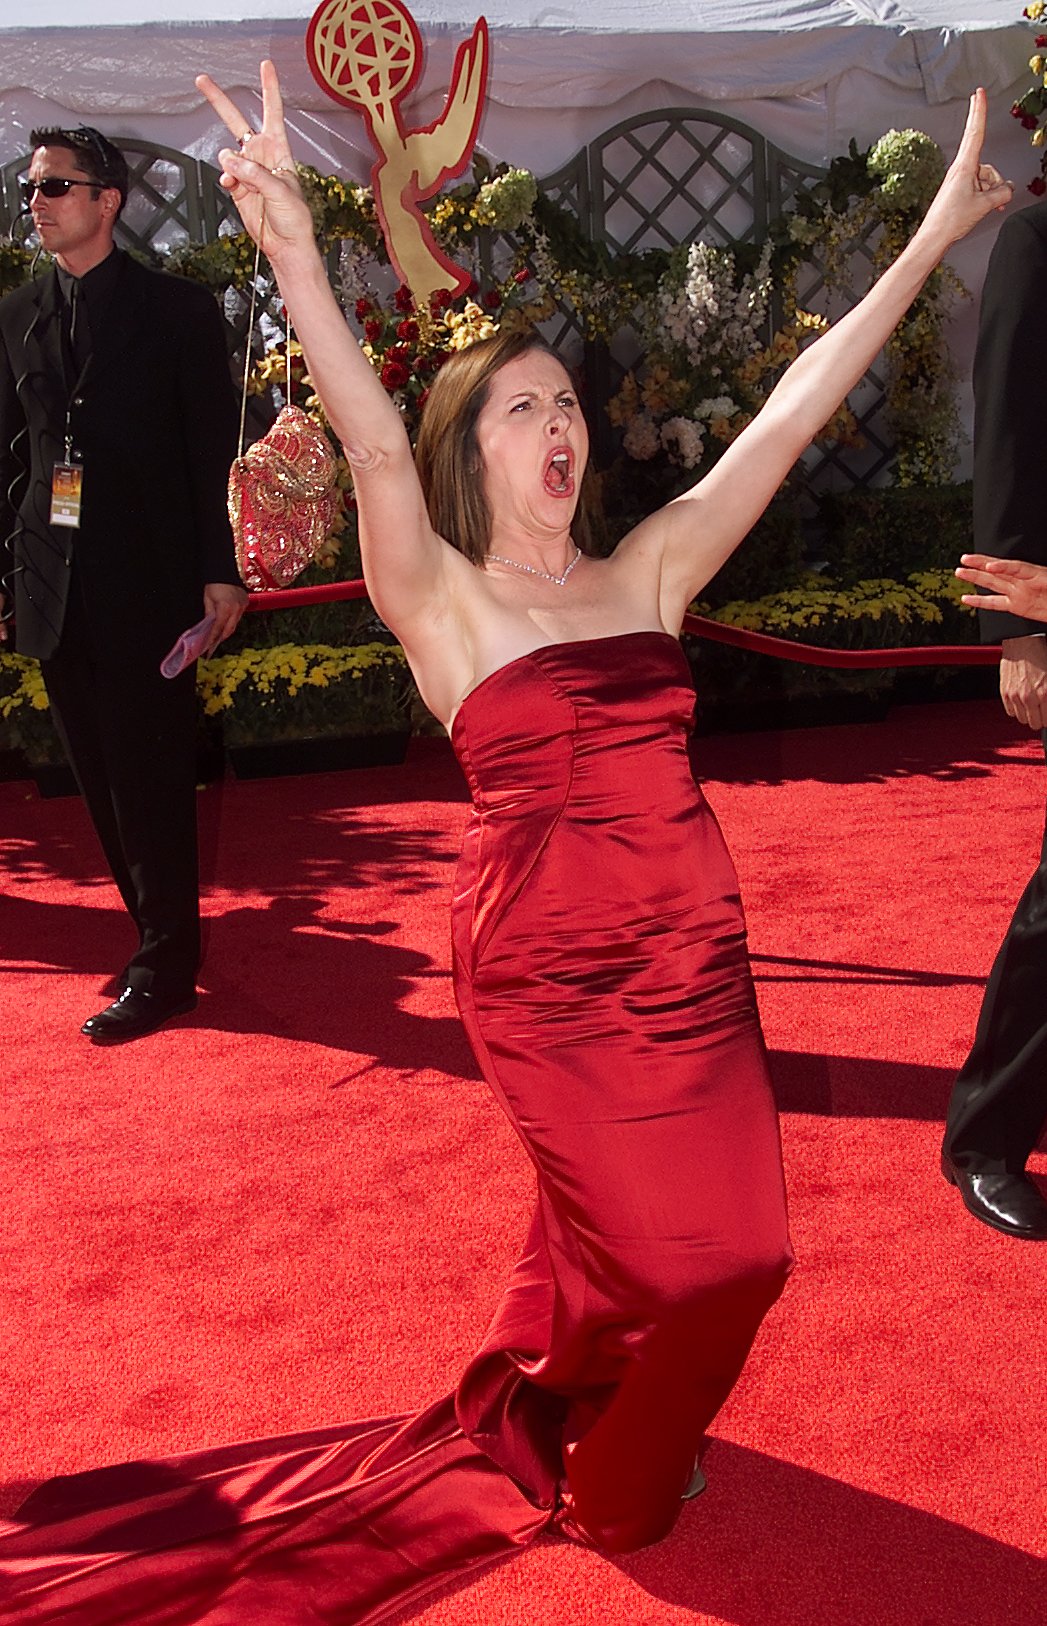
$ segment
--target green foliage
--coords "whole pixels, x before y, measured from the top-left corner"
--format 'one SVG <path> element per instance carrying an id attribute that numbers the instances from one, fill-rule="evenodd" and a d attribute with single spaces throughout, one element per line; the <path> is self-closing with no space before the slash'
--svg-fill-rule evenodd
<path id="1" fill-rule="evenodd" d="M 199 283 L 219 295 L 231 287 L 241 291 L 249 289 L 255 273 L 256 246 L 245 231 L 222 236 L 204 244 L 185 243 L 170 250 L 164 257 L 164 268 Z M 258 269 L 268 271 L 267 261 L 262 260 Z"/>
<path id="2" fill-rule="evenodd" d="M 63 751 L 51 718 L 48 699 L 39 663 L 35 660 L 0 647 L 0 750 L 21 752 L 27 762 L 35 767 L 64 761 Z"/>
<path id="3" fill-rule="evenodd" d="M 955 486 L 852 491 L 823 495 L 820 505 L 820 519 L 824 529 L 823 546 L 829 572 L 835 581 L 848 585 L 869 577 L 892 577 L 903 580 L 912 571 L 949 570 L 958 563 L 960 555 L 973 547 L 970 482 Z"/>
<path id="4" fill-rule="evenodd" d="M 714 607 L 727 606 L 731 601 L 757 599 L 768 593 L 785 589 L 802 580 L 805 572 L 805 543 L 796 493 L 786 490 L 775 499 L 745 540 L 703 591 L 703 601 Z"/>
<path id="5" fill-rule="evenodd" d="M 16 288 L 29 279 L 31 264 L 34 256 L 32 251 L 9 241 L 2 241 L 0 245 L 0 297 Z"/>

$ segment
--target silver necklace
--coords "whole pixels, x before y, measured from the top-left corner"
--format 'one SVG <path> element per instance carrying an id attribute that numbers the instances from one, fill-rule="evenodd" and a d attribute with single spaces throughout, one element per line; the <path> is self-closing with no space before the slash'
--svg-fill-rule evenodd
<path id="1" fill-rule="evenodd" d="M 510 567 L 539 578 L 547 580 L 560 587 L 565 586 L 570 575 L 582 556 L 580 551 L 575 543 L 575 552 L 574 556 L 560 575 L 553 574 L 501 555 L 487 554 L 488 559 L 505 564 Z"/>

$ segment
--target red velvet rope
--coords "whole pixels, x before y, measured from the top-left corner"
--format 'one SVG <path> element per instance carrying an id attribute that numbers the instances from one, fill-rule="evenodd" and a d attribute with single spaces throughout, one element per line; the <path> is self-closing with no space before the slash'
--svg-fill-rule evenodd
<path id="1" fill-rule="evenodd" d="M 683 631 L 712 641 L 799 663 L 832 668 L 875 669 L 916 666 L 953 665 L 987 666 L 999 662 L 1000 646 L 962 645 L 908 647 L 855 650 L 813 645 L 738 628 L 690 613 L 684 616 Z M 314 604 L 364 599 L 368 593 L 363 579 L 322 585 L 251 593 L 248 608 L 253 611 L 290 609 Z"/>

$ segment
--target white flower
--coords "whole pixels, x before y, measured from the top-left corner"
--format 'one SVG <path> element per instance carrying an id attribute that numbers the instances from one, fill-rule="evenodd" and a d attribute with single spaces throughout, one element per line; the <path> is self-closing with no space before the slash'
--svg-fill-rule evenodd
<path id="1" fill-rule="evenodd" d="M 728 396 L 719 396 L 702 400 L 693 410 L 693 415 L 695 419 L 707 422 L 714 418 L 731 418 L 739 409 L 738 405 Z"/>
<path id="2" fill-rule="evenodd" d="M 667 272 L 660 286 L 647 343 L 664 343 L 665 336 L 684 349 L 693 366 L 708 368 L 714 375 L 723 371 L 722 362 L 737 364 L 760 348 L 771 291 L 769 241 L 764 247 L 754 273 L 738 278 L 734 254 L 730 250 L 701 242 L 691 243 L 682 277 L 678 266 Z"/>
<path id="3" fill-rule="evenodd" d="M 697 468 L 701 460 L 704 443 L 700 425 L 685 417 L 674 417 L 663 423 L 660 429 L 660 441 L 673 462 L 689 469 Z"/>
<path id="4" fill-rule="evenodd" d="M 657 427 L 653 418 L 647 412 L 639 412 L 630 420 L 623 439 L 623 446 L 628 455 L 638 461 L 646 461 L 655 457 L 660 449 L 660 441 Z"/>
<path id="5" fill-rule="evenodd" d="M 369 268 L 376 264 L 375 256 L 366 246 L 348 238 L 343 238 L 340 243 L 338 268 L 341 302 L 344 309 L 351 310 L 361 297 L 374 298 L 374 292 L 367 273 Z"/>

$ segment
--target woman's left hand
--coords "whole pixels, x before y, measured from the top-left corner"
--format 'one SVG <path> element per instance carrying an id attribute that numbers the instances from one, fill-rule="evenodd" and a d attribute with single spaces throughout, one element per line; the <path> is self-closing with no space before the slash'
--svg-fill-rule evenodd
<path id="1" fill-rule="evenodd" d="M 959 578 L 987 589 L 985 593 L 963 595 L 962 603 L 978 608 L 1008 612 L 1022 618 L 1047 622 L 1047 567 L 1016 560 L 998 558 L 977 554 L 963 554 L 961 566 L 954 572 Z"/>
<path id="2" fill-rule="evenodd" d="M 921 231 L 940 234 L 943 252 L 950 244 L 959 240 L 992 211 L 1003 210 L 1013 197 L 1013 185 L 1002 178 L 994 166 L 980 162 L 988 114 L 986 92 L 980 87 L 971 96 L 966 126 L 957 154 L 928 210 Z"/>
<path id="3" fill-rule="evenodd" d="M 237 140 L 239 150 L 223 149 L 218 155 L 223 168 L 219 183 L 230 193 L 247 231 L 272 261 L 282 251 L 314 248 L 314 230 L 311 215 L 302 195 L 286 131 L 279 81 L 273 62 L 266 60 L 261 64 L 260 79 L 263 113 L 261 129 L 256 131 L 235 103 L 207 74 L 200 74 L 194 82 Z"/>

